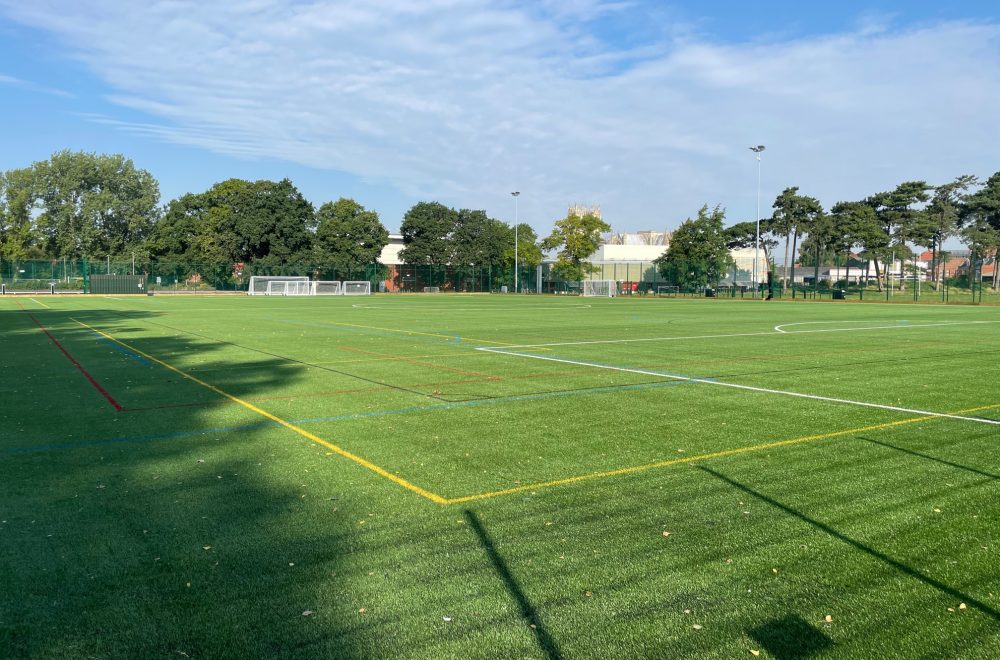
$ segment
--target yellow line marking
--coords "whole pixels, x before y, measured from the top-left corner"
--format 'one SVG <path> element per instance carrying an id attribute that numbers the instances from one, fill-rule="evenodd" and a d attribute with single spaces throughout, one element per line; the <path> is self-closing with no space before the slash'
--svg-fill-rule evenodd
<path id="1" fill-rule="evenodd" d="M 365 325 L 331 321 L 330 324 L 334 325 L 376 330 L 411 335 L 417 335 L 448 339 L 454 341 L 459 335 L 448 335 L 415 331 L 386 328 Z M 511 346 L 510 342 L 500 342 L 489 340 L 478 339 L 467 337 L 461 337 L 462 341 L 466 341 L 474 343 L 481 343 L 492 344 L 502 346 Z"/>
<path id="2" fill-rule="evenodd" d="M 438 504 L 447 504 L 446 499 L 407 481 L 368 461 L 281 418 L 194 376 L 189 374 L 174 366 L 85 323 L 73 318 L 76 323 L 176 373 L 184 378 L 196 383 L 314 442 L 340 455 L 410 491 Z"/>
<path id="3" fill-rule="evenodd" d="M 847 435 L 885 429 L 927 421 L 935 421 L 943 418 L 935 416 L 922 416 L 907 419 L 828 433 L 808 436 L 745 447 L 726 450 L 612 470 L 596 472 L 555 480 L 530 484 L 473 495 L 446 499 L 445 504 L 454 504 L 471 502 L 524 492 L 532 491 L 597 479 L 631 474 L 676 465 L 749 453 Z M 964 414 L 999 408 L 1000 404 L 992 404 L 958 411 L 953 414 Z"/>
<path id="4" fill-rule="evenodd" d="M 34 298 L 29 298 L 31 301 L 36 303 L 47 309 L 51 309 L 52 308 L 48 305 Z"/>

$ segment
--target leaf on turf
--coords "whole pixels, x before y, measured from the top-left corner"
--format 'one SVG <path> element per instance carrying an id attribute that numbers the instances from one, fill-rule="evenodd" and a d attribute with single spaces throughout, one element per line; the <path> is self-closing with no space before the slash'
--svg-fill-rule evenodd
<path id="1" fill-rule="evenodd" d="M 449 622 L 449 623 L 453 621 L 452 617 L 446 616 L 444 616 L 442 617 L 444 622 Z"/>
<path id="2" fill-rule="evenodd" d="M 307 617 L 311 616 L 316 612 L 306 609 L 308 610 L 306 610 L 302 612 L 302 616 Z"/>
<path id="3" fill-rule="evenodd" d="M 662 536 L 665 537 L 665 538 L 670 536 L 671 534 L 671 532 L 665 530 L 665 531 L 662 532 Z"/>
<path id="4" fill-rule="evenodd" d="M 588 590 L 589 591 L 584 591 L 583 594 L 586 597 L 590 597 L 594 594 L 592 592 Z"/>
<path id="5" fill-rule="evenodd" d="M 366 612 L 366 608 L 363 607 L 358 610 L 359 614 L 363 614 Z"/>
<path id="6" fill-rule="evenodd" d="M 760 655 L 760 651 L 755 649 L 751 649 L 750 651 L 751 655 L 755 656 L 759 656 Z"/>
<path id="7" fill-rule="evenodd" d="M 951 607 L 949 607 L 948 606 L 947 611 L 951 612 L 955 612 L 956 611 L 955 608 Z"/>
<path id="8" fill-rule="evenodd" d="M 942 512 L 940 508 L 935 508 L 932 510 L 936 513 L 940 513 Z"/>
<path id="9" fill-rule="evenodd" d="M 830 623 L 834 620 L 833 619 L 832 615 L 829 615 L 829 614 L 824 617 L 824 621 L 828 623 Z"/>
<path id="10" fill-rule="evenodd" d="M 698 624 L 693 624 L 692 627 L 695 630 L 700 630 L 704 627 L 702 625 Z"/>
<path id="11" fill-rule="evenodd" d="M 213 547 L 209 545 L 205 545 L 207 546 L 203 546 L 203 550 L 207 551 L 211 549 Z"/>
<path id="12" fill-rule="evenodd" d="M 958 609 L 963 610 L 967 609 L 967 607 L 965 603 L 963 602 L 964 603 L 960 603 Z"/>

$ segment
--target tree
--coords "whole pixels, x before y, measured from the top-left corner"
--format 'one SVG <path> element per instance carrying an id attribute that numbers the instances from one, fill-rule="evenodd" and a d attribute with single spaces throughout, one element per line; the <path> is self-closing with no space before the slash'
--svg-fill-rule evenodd
<path id="1" fill-rule="evenodd" d="M 823 214 L 823 209 L 819 201 L 812 197 L 798 195 L 799 187 L 791 187 L 785 189 L 776 199 L 772 207 L 774 211 L 771 221 L 775 231 L 786 238 L 782 285 L 783 292 L 787 284 L 786 276 L 788 272 L 789 258 L 789 236 L 792 236 L 791 263 L 791 278 L 794 285 L 794 265 L 797 248 L 797 242 L 800 232 L 813 223 L 817 217 Z"/>
<path id="2" fill-rule="evenodd" d="M 158 217 L 159 186 L 150 173 L 135 167 L 132 161 L 121 155 L 102 155 L 82 152 L 60 151 L 47 160 L 32 164 L 32 201 L 26 207 L 37 208 L 36 229 L 47 253 L 54 257 L 122 256 L 141 246 Z"/>
<path id="3" fill-rule="evenodd" d="M 183 264 L 191 272 L 197 272 L 216 285 L 232 276 L 234 263 L 251 263 L 256 271 L 303 273 L 311 260 L 312 241 L 316 220 L 313 207 L 288 179 L 277 182 L 265 180 L 253 182 L 236 179 L 230 179 L 216 184 L 203 193 L 186 195 L 170 202 L 163 218 L 156 226 L 147 245 L 152 255 Z"/>
<path id="4" fill-rule="evenodd" d="M 584 260 L 594 253 L 600 245 L 602 232 L 610 232 L 611 226 L 592 213 L 578 215 L 571 212 L 564 218 L 556 222 L 552 233 L 542 241 L 543 250 L 559 250 L 554 268 L 556 275 L 567 281 L 580 281 L 598 268 Z"/>
<path id="5" fill-rule="evenodd" d="M 872 207 L 885 235 L 889 237 L 885 252 L 887 261 L 891 263 L 895 257 L 903 258 L 911 252 L 906 245 L 907 241 L 920 240 L 920 234 L 922 211 L 914 208 L 914 205 L 925 202 L 930 198 L 928 192 L 933 188 L 923 181 L 910 181 L 899 184 L 893 191 L 878 193 L 867 198 L 864 202 Z M 876 261 L 876 277 L 879 277 L 877 259 Z"/>
<path id="6" fill-rule="evenodd" d="M 536 267 L 541 263 L 543 254 L 539 243 L 537 234 L 533 228 L 526 223 L 519 223 L 517 227 L 517 258 L 518 264 L 527 267 Z M 513 266 L 515 255 L 512 240 L 504 253 L 504 264 Z"/>
<path id="7" fill-rule="evenodd" d="M 15 261 L 29 258 L 34 244 L 34 236 L 31 214 L 33 202 L 33 187 L 34 183 L 31 168 L 0 172 L 0 257 Z"/>
<path id="8" fill-rule="evenodd" d="M 331 268 L 339 278 L 352 279 L 353 274 L 372 264 L 376 264 L 383 248 L 388 244 L 388 232 L 381 222 L 376 211 L 367 210 L 353 199 L 340 198 L 335 202 L 328 202 L 322 205 L 317 212 L 317 225 L 315 243 L 320 261 Z"/>
<path id="9" fill-rule="evenodd" d="M 450 238 L 457 222 L 457 212 L 437 202 L 420 202 L 409 209 L 405 215 L 401 227 L 404 245 L 399 255 L 407 264 L 422 265 L 445 265 L 453 257 Z"/>
<path id="10" fill-rule="evenodd" d="M 990 177 L 979 191 L 967 197 L 961 205 L 959 215 L 960 223 L 963 227 L 962 236 L 972 251 L 972 261 L 970 265 L 970 274 L 974 269 L 976 256 L 992 256 L 996 262 L 1000 246 L 1000 171 Z M 998 280 L 995 266 L 993 288 L 997 288 Z"/>
<path id="11" fill-rule="evenodd" d="M 731 261 L 723 227 L 724 211 L 719 205 L 710 211 L 706 205 L 699 210 L 697 219 L 688 219 L 679 226 L 672 236 L 667 252 L 655 261 L 661 275 L 669 282 L 674 285 L 687 288 L 714 285 L 719 281 Z"/>
<path id="12" fill-rule="evenodd" d="M 836 229 L 836 236 L 833 248 L 837 254 L 846 254 L 847 271 L 845 279 L 848 286 L 850 282 L 850 253 L 853 248 L 871 242 L 873 238 L 868 234 L 873 233 L 876 237 L 881 234 L 874 211 L 870 206 L 861 202 L 839 202 L 830 209 L 831 221 Z"/>
<path id="13" fill-rule="evenodd" d="M 977 177 L 973 175 L 962 175 L 949 183 L 937 186 L 924 214 L 926 225 L 923 233 L 928 240 L 923 245 L 932 251 L 931 268 L 931 281 L 936 283 L 938 276 L 937 272 L 940 259 L 940 250 L 945 240 L 956 232 L 958 227 L 960 207 L 968 189 L 977 185 Z"/>

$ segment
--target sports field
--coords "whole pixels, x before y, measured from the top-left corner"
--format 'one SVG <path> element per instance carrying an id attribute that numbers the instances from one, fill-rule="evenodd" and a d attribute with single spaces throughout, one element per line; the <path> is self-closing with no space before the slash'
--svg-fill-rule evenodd
<path id="1" fill-rule="evenodd" d="M 417 295 L 354 298 L 194 297 L 3 297 L 0 307 L 0 657 L 755 657 L 1000 657 L 1000 307 L 663 299 Z"/>

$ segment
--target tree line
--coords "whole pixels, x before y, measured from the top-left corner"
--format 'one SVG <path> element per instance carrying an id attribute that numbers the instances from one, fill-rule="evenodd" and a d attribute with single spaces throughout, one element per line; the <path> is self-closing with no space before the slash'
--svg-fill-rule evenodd
<path id="1" fill-rule="evenodd" d="M 124 156 L 62 151 L 29 166 L 0 173 L 0 258 L 7 260 L 137 258 L 169 262 L 212 279 L 231 277 L 234 266 L 343 277 L 376 263 L 389 235 L 377 213 L 346 197 L 314 207 L 289 180 L 267 181 L 225 180 L 200 193 L 188 193 L 161 205 L 158 181 Z M 799 187 L 787 187 L 774 201 L 772 215 L 759 223 L 763 246 L 772 257 L 784 243 L 784 264 L 794 264 L 797 255 L 815 267 L 858 251 L 861 257 L 873 260 L 881 287 L 880 263 L 910 256 L 910 244 L 928 249 L 939 262 L 944 242 L 957 235 L 978 257 L 995 256 L 1000 245 L 1000 171 L 983 183 L 969 174 L 935 187 L 923 181 L 909 181 L 861 200 L 839 202 L 826 211 L 817 199 L 799 193 Z M 555 276 L 568 281 L 582 280 L 593 268 L 586 260 L 600 245 L 601 235 L 611 227 L 593 214 L 570 214 L 555 222 L 552 232 L 542 240 L 526 222 L 514 227 L 479 210 L 450 208 L 437 202 L 418 202 L 406 212 L 401 225 L 404 247 L 400 255 L 407 264 L 510 269 L 516 259 L 527 268 L 539 264 L 545 251 L 555 252 Z M 678 227 L 665 254 L 655 263 L 667 282 L 681 286 L 701 286 L 716 283 L 730 266 L 729 249 L 754 245 L 756 222 L 740 222 L 725 228 L 725 210 L 706 206 Z M 794 268 L 780 276 L 782 287 L 794 280 Z"/>
<path id="2" fill-rule="evenodd" d="M 906 181 L 892 190 L 871 195 L 861 200 L 837 202 L 827 212 L 816 198 L 799 193 L 799 187 L 788 187 L 774 200 L 772 216 L 760 220 L 760 244 L 772 258 L 783 248 L 785 266 L 778 277 L 782 289 L 794 281 L 796 260 L 817 270 L 821 264 L 844 263 L 850 265 L 853 253 L 873 265 L 880 290 L 888 277 L 879 265 L 914 257 L 911 245 L 931 252 L 930 279 L 937 283 L 941 264 L 946 257 L 943 247 L 947 240 L 956 236 L 970 249 L 972 263 L 989 258 L 996 259 L 1000 243 L 1000 171 L 982 182 L 972 175 L 963 175 L 950 182 L 935 186 L 923 181 Z M 705 205 L 694 219 L 687 219 L 674 233 L 667 251 L 657 262 L 660 272 L 669 283 L 687 287 L 707 286 L 718 282 L 732 264 L 729 254 L 730 249 L 754 246 L 757 234 L 756 222 L 741 222 L 727 228 L 723 226 L 725 211 L 719 207 L 710 210 Z M 993 286 L 997 285 L 995 268 Z"/>

